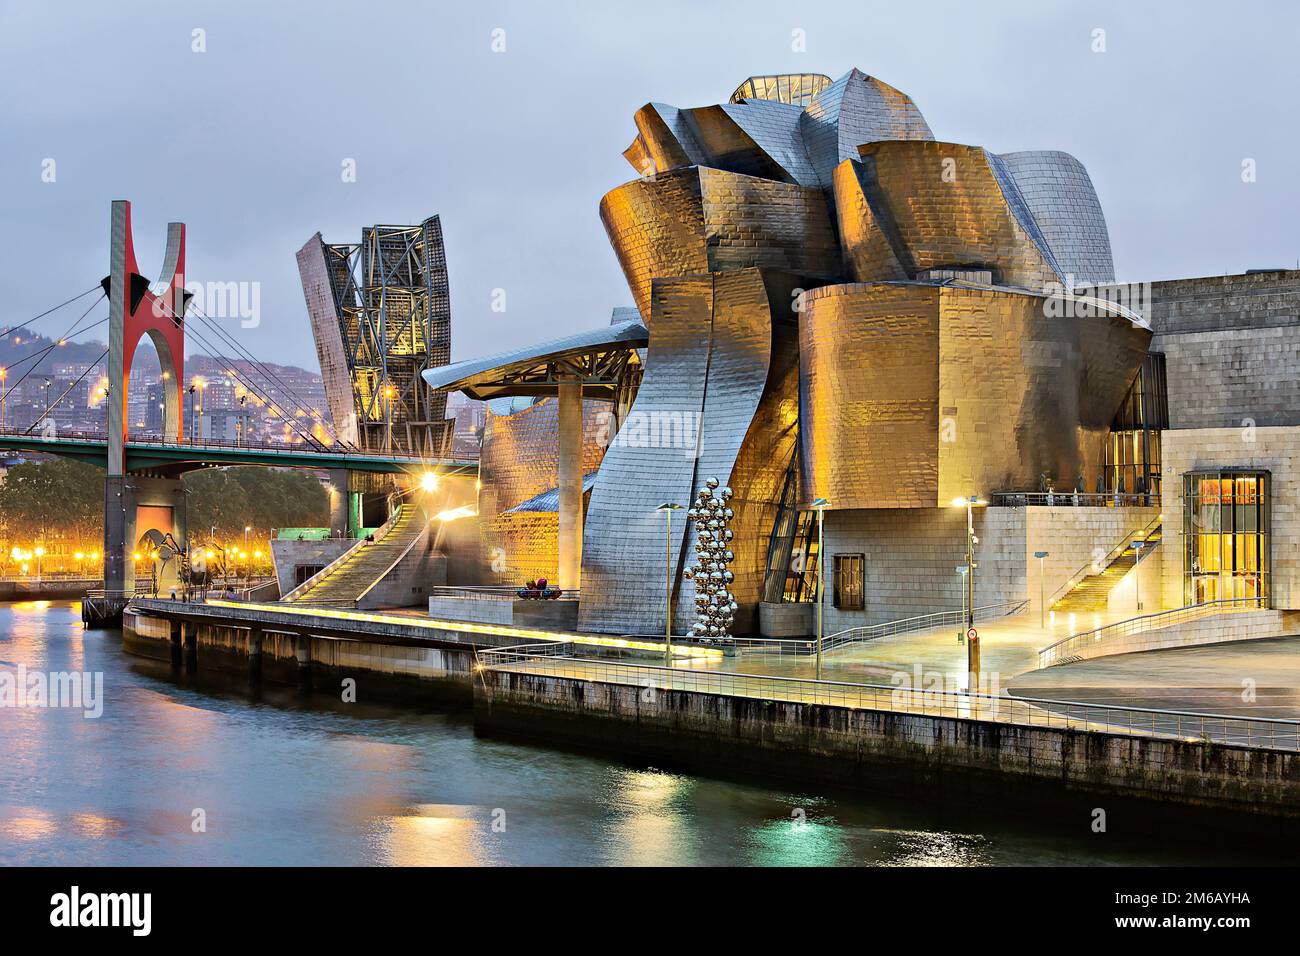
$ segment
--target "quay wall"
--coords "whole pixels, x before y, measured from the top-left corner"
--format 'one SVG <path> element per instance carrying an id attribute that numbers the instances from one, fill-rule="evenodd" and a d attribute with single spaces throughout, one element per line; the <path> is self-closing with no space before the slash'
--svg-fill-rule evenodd
<path id="1" fill-rule="evenodd" d="M 1215 826 L 1300 837 L 1300 753 L 1243 748 L 1198 741 L 1163 739 L 861 709 L 599 683 L 577 678 L 488 670 L 474 686 L 475 726 L 482 734 L 538 740 L 607 752 L 701 772 L 729 770 L 858 789 L 900 791 L 940 800 L 996 799 L 1019 804 L 1030 798 L 1040 807 L 1056 798 L 1104 809 L 1137 804 L 1143 812 L 1168 819 L 1179 812 L 1214 813 Z"/>
<path id="2" fill-rule="evenodd" d="M 257 643 L 248 627 L 189 622 L 182 627 L 181 622 L 128 609 L 123 615 L 123 644 L 127 653 L 172 663 L 188 671 L 248 675 L 251 679 L 273 683 L 306 686 L 331 694 L 342 687 L 343 679 L 355 679 L 358 700 L 370 697 L 409 702 L 469 705 L 475 650 L 471 645 L 413 646 L 264 630 Z"/>

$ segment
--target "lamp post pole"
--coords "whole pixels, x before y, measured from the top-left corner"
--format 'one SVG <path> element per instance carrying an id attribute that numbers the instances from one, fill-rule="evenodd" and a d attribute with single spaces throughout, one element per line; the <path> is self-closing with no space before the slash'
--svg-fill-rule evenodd
<path id="1" fill-rule="evenodd" d="M 1136 610 L 1139 614 L 1143 609 L 1140 586 L 1140 578 L 1141 572 L 1140 568 L 1141 554 L 1142 550 L 1145 545 L 1145 540 L 1135 540 L 1132 545 L 1135 552 L 1135 563 L 1134 567 L 1135 581 L 1135 598 Z"/>
<path id="2" fill-rule="evenodd" d="M 666 667 L 672 667 L 672 545 L 671 516 L 673 511 L 682 510 L 683 506 L 677 503 L 667 502 L 662 504 L 656 509 L 665 513 L 666 521 L 666 530 L 665 601 L 665 640 L 664 663 Z"/>
<path id="3" fill-rule="evenodd" d="M 1044 559 L 1049 556 L 1049 552 L 1043 551 L 1038 551 L 1033 554 L 1039 560 L 1040 592 L 1040 630 L 1045 630 L 1046 611 L 1045 602 L 1045 588 L 1044 565 Z"/>
<path id="4" fill-rule="evenodd" d="M 973 506 L 979 503 L 978 495 L 971 494 L 964 499 L 967 519 L 966 552 L 966 625 L 965 634 L 968 656 L 968 672 L 970 684 L 968 690 L 972 693 L 977 689 L 980 666 L 980 650 L 977 633 L 974 628 L 974 583 L 975 571 L 974 548 L 977 543 L 973 525 Z M 963 499 L 957 499 L 953 504 L 961 504 Z"/>
<path id="5" fill-rule="evenodd" d="M 823 629 L 824 615 L 824 590 L 825 572 L 824 549 L 824 510 L 830 503 L 826 498 L 818 498 L 811 504 L 818 512 L 818 542 L 817 565 L 818 584 L 817 593 L 817 621 L 815 679 L 822 680 Z"/>

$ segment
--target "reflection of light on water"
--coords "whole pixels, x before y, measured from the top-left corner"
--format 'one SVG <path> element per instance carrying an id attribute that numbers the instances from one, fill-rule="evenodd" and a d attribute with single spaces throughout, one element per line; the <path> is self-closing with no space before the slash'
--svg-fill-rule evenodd
<path id="1" fill-rule="evenodd" d="M 35 614 L 42 613 L 51 606 L 50 600 L 32 600 L 30 601 L 20 601 L 10 606 L 17 612 L 23 614 Z"/>
<path id="2" fill-rule="evenodd" d="M 78 812 L 71 815 L 70 821 L 74 830 L 80 835 L 94 839 L 100 839 L 115 835 L 123 829 L 122 821 L 91 812 Z"/>
<path id="3" fill-rule="evenodd" d="M 612 852 L 610 862 L 614 864 L 650 866 L 688 864 L 694 861 L 694 833 L 689 822 L 689 815 L 682 812 L 681 801 L 695 784 L 687 778 L 653 770 L 619 772 L 611 798 L 618 815 L 610 822 L 607 842 Z"/>
<path id="4" fill-rule="evenodd" d="M 379 836 L 382 863 L 389 865 L 418 866 L 471 866 L 491 862 L 483 852 L 482 835 L 490 830 L 491 812 L 487 808 L 458 805 L 428 805 L 413 806 L 408 813 L 384 818 L 381 825 L 387 828 Z"/>
<path id="5" fill-rule="evenodd" d="M 10 817 L 0 818 L 0 835 L 10 840 L 28 842 L 42 840 L 55 835 L 58 829 L 56 820 L 52 814 L 37 808 L 17 808 Z"/>
<path id="6" fill-rule="evenodd" d="M 988 863 L 983 851 L 986 842 L 984 838 L 977 835 L 945 832 L 899 830 L 883 830 L 878 832 L 883 836 L 893 839 L 895 845 L 884 849 L 878 863 L 894 866 L 957 867 L 983 865 Z"/>
<path id="7" fill-rule="evenodd" d="M 66 837 L 70 830 L 81 838 L 100 839 L 117 835 L 125 828 L 122 821 L 96 813 L 84 811 L 71 813 L 61 819 L 48 811 L 37 808 L 15 808 L 8 816 L 0 817 L 0 838 L 21 842 L 34 842 L 54 838 Z"/>
<path id="8" fill-rule="evenodd" d="M 751 838 L 751 857 L 747 865 L 766 866 L 822 866 L 841 865 L 848 862 L 848 850 L 843 829 L 834 823 L 791 817 L 791 819 L 768 821 L 755 830 Z"/>

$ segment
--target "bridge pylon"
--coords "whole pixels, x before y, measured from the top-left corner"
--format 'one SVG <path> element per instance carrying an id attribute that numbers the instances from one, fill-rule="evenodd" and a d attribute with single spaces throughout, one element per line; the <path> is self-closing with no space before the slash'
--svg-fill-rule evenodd
<path id="1" fill-rule="evenodd" d="M 125 474 L 125 446 L 128 424 L 128 385 L 135 352 L 146 334 L 158 353 L 162 374 L 165 438 L 180 442 L 183 434 L 184 317 L 189 296 L 185 291 L 185 224 L 169 222 L 163 268 L 155 288 L 140 272 L 133 245 L 130 202 L 121 200 L 112 203 L 110 269 L 103 285 L 109 301 L 109 340 L 107 414 L 107 468 L 105 492 L 104 559 L 105 587 L 109 592 L 129 590 L 134 584 L 136 563 L 131 557 L 138 536 L 148 530 L 141 521 L 184 542 L 184 497 L 180 480 L 132 477 Z"/>

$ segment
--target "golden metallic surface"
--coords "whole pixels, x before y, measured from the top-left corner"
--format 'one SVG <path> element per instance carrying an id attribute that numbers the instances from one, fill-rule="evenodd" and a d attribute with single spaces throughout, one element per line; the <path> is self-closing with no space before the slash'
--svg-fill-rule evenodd
<path id="1" fill-rule="evenodd" d="M 546 398 L 512 415 L 497 415 L 487 410 L 480 462 L 479 514 L 483 516 L 482 526 L 484 553 L 498 580 L 508 584 L 541 575 L 554 579 L 557 569 L 557 515 L 553 512 L 532 512 L 505 514 L 512 508 L 558 486 L 558 401 Z M 605 402 L 585 401 L 583 411 L 583 474 L 598 470 L 603 456 L 609 405 Z"/>
<path id="2" fill-rule="evenodd" d="M 837 277 L 842 269 L 838 243 L 826 197 L 821 190 L 702 167 L 690 167 L 627 183 L 607 193 L 600 205 L 601 218 L 643 317 L 655 314 L 650 299 L 651 280 L 758 266 L 794 272 L 828 280 Z"/>
<path id="3" fill-rule="evenodd" d="M 1030 233 L 1005 194 L 988 153 L 981 148 L 929 141 L 874 142 L 860 147 L 861 161 L 847 160 L 835 172 L 833 179 L 836 208 L 854 213 L 839 218 L 840 238 L 846 251 L 849 271 L 854 280 L 865 282 L 896 278 L 900 272 L 910 279 L 923 270 L 957 267 L 993 269 L 995 283 L 1037 290 L 1062 282 L 1051 259 Z M 870 235 L 877 231 L 885 242 Z"/>
<path id="4" fill-rule="evenodd" d="M 790 306 L 795 278 L 748 270 L 655 280 L 649 354 L 645 376 L 624 429 L 606 454 L 587 513 L 580 629 L 653 633 L 664 628 L 663 601 L 648 600 L 649 583 L 664 572 L 666 521 L 656 508 L 665 501 L 688 505 L 709 476 L 734 485 L 734 593 L 743 601 L 756 602 L 774 509 L 792 445 L 797 413 Z M 677 595 L 674 628 L 685 631 L 694 619 L 694 584 L 681 578 L 681 569 L 692 561 L 693 528 L 679 518 L 673 524 L 673 578 Z M 786 317 L 774 367 L 772 361 L 774 309 Z M 638 431 L 639 423 L 661 422 L 660 428 Z"/>
<path id="5" fill-rule="evenodd" d="M 937 507 L 967 494 L 1038 488 L 1044 474 L 1057 488 L 1073 488 L 1080 475 L 1092 490 L 1103 463 L 1103 442 L 1112 418 L 1146 352 L 1151 332 L 1120 316 L 1056 317 L 1047 306 L 1047 296 L 987 287 L 909 283 L 832 285 L 806 293 L 800 321 L 803 502 L 824 495 L 835 509 Z"/>
<path id="6" fill-rule="evenodd" d="M 693 133 L 679 109 L 662 104 L 650 103 L 639 109 L 633 118 L 639 134 L 624 155 L 640 175 L 646 176 L 682 167 L 706 162 L 705 154 L 696 142 Z"/>

